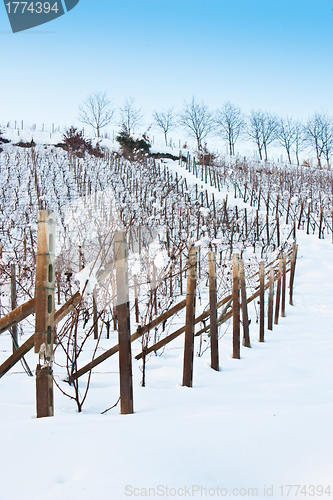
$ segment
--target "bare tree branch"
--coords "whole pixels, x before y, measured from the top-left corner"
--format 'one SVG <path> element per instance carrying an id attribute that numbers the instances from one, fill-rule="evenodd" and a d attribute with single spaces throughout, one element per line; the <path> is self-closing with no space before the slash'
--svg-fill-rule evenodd
<path id="1" fill-rule="evenodd" d="M 249 123 L 247 129 L 247 135 L 254 140 L 257 145 L 260 159 L 262 159 L 262 152 L 265 151 L 265 159 L 268 159 L 267 151 L 267 147 L 275 140 L 277 136 L 278 122 L 277 116 L 267 112 L 257 111 L 252 111 L 249 118 Z"/>
<path id="2" fill-rule="evenodd" d="M 321 158 L 324 154 L 328 166 L 329 165 L 333 147 L 333 119 L 326 115 L 328 114 L 316 112 L 313 116 L 310 117 L 304 127 L 304 132 L 306 143 L 315 151 L 319 168 L 321 166 Z"/>
<path id="3" fill-rule="evenodd" d="M 130 137 L 134 132 L 137 127 L 142 123 L 143 115 L 141 108 L 134 107 L 135 99 L 131 97 L 131 98 L 125 100 L 124 106 L 120 110 L 121 121 L 120 122 L 121 132 Z"/>
<path id="4" fill-rule="evenodd" d="M 170 130 L 175 127 L 175 119 L 174 112 L 173 108 L 169 108 L 168 110 L 160 112 L 155 111 L 154 109 L 153 116 L 153 117 L 157 125 L 157 126 L 161 128 L 164 134 L 165 141 L 166 147 L 168 144 L 167 135 Z"/>
<path id="5" fill-rule="evenodd" d="M 198 151 L 202 149 L 202 141 L 210 134 L 214 131 L 216 126 L 215 121 L 212 114 L 207 106 L 203 102 L 199 103 L 196 102 L 193 96 L 191 103 L 184 103 L 184 107 L 179 117 L 179 124 L 188 130 L 189 134 L 197 140 Z"/>
<path id="6" fill-rule="evenodd" d="M 235 144 L 238 139 L 243 131 L 245 127 L 245 123 L 243 115 L 240 108 L 228 101 L 224 104 L 222 109 L 217 111 L 216 122 L 219 130 L 219 134 L 223 137 L 222 138 L 228 142 L 229 152 L 230 156 L 235 154 Z"/>
<path id="7" fill-rule="evenodd" d="M 108 98 L 106 92 L 97 91 L 93 93 L 88 96 L 84 102 L 79 108 L 80 113 L 78 118 L 81 122 L 86 124 L 90 126 L 95 130 L 97 137 L 100 137 L 100 132 L 102 128 L 109 124 L 112 120 L 114 113 L 114 109 L 112 106 L 112 102 Z"/>

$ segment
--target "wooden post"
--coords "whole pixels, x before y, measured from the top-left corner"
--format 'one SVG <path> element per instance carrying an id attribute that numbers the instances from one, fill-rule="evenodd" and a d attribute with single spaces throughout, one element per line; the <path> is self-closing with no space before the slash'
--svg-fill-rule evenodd
<path id="1" fill-rule="evenodd" d="M 183 372 L 183 386 L 192 387 L 193 379 L 193 368 L 194 346 L 195 316 L 196 290 L 197 268 L 197 247 L 191 245 L 189 252 L 187 278 L 186 312 L 185 337 Z"/>
<path id="2" fill-rule="evenodd" d="M 293 306 L 293 287 L 295 271 L 296 262 L 298 246 L 295 242 L 293 245 L 293 252 L 290 261 L 290 270 L 289 289 L 289 304 Z"/>
<path id="3" fill-rule="evenodd" d="M 128 276 L 128 254 L 126 238 L 126 232 L 119 230 L 115 232 L 114 249 L 114 253 L 116 264 L 116 288 L 117 292 L 116 305 L 116 310 L 118 326 L 119 358 L 120 386 L 120 396 L 121 414 L 128 414 L 133 413 L 133 399 L 132 376 L 131 341 L 130 340 L 130 314 L 129 299 Z"/>
<path id="4" fill-rule="evenodd" d="M 281 317 L 285 317 L 285 308 L 286 288 L 286 257 L 283 253 L 282 260 L 282 277 L 281 304 Z"/>
<path id="5" fill-rule="evenodd" d="M 135 313 L 136 323 L 139 323 L 139 313 L 138 296 L 138 290 L 137 275 L 135 274 L 133 278 L 134 278 L 134 289 L 135 307 Z"/>
<path id="6" fill-rule="evenodd" d="M 182 252 L 180 252 L 180 265 L 179 263 L 180 267 L 180 295 L 183 295 L 183 281 L 182 264 Z"/>
<path id="7" fill-rule="evenodd" d="M 233 311 L 232 309 L 233 315 L 233 358 L 240 359 L 240 331 L 239 322 L 240 318 L 239 309 L 239 254 L 233 254 Z"/>
<path id="8" fill-rule="evenodd" d="M 274 324 L 278 324 L 279 313 L 280 307 L 281 285 L 282 269 L 282 260 L 280 257 L 279 262 L 278 276 L 277 283 L 277 287 L 276 298 L 275 309 Z"/>
<path id="9" fill-rule="evenodd" d="M 211 368 L 219 372 L 219 363 L 218 340 L 217 315 L 217 301 L 216 278 L 216 253 L 211 251 L 210 251 L 208 255 L 209 263 L 209 288 L 210 310 L 210 333 L 211 355 Z"/>
<path id="10" fill-rule="evenodd" d="M 309 234 L 310 220 L 311 203 L 311 202 L 312 201 L 308 202 L 308 206 L 307 219 L 307 229 L 306 234 Z"/>
<path id="11" fill-rule="evenodd" d="M 16 292 L 16 279 L 15 264 L 12 263 L 10 266 L 11 282 L 11 309 L 13 310 L 17 307 Z M 13 325 L 11 329 L 12 335 L 12 350 L 14 354 L 15 350 L 19 347 L 18 346 L 17 324 Z"/>
<path id="12" fill-rule="evenodd" d="M 96 286 L 93 291 L 93 324 L 94 338 L 95 340 L 98 339 L 98 320 L 97 301 L 97 293 Z"/>
<path id="13" fill-rule="evenodd" d="M 244 263 L 241 259 L 239 263 L 240 265 L 240 282 L 241 296 L 242 308 L 243 330 L 243 345 L 249 348 L 251 347 L 249 333 L 249 326 L 248 313 L 247 304 L 246 287 L 245 282 Z"/>
<path id="14" fill-rule="evenodd" d="M 268 330 L 273 330 L 273 306 L 274 286 L 274 268 L 272 267 L 270 268 L 269 287 L 268 308 Z"/>
<path id="15" fill-rule="evenodd" d="M 54 318 L 54 278 L 55 274 L 54 270 L 55 252 L 55 213 L 50 210 L 41 210 L 38 214 L 37 245 L 37 260 L 35 294 L 35 326 L 34 345 L 35 353 L 39 353 L 39 361 L 36 371 L 36 389 L 37 411 L 37 418 L 44 417 L 53 416 L 54 411 L 53 398 L 53 374 L 52 370 L 53 354 Z"/>
<path id="16" fill-rule="evenodd" d="M 264 293 L 265 289 L 264 284 L 265 275 L 264 266 L 264 262 L 260 261 L 259 275 L 260 283 L 260 296 L 260 310 L 259 331 L 259 342 L 264 342 Z"/>
<path id="17" fill-rule="evenodd" d="M 322 237 L 322 230 L 323 214 L 323 208 L 321 205 L 320 210 L 320 218 L 319 227 L 318 238 L 321 239 Z"/>

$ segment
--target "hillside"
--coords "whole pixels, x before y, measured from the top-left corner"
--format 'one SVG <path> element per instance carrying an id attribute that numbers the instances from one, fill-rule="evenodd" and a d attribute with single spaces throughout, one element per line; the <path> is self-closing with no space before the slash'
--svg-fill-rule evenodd
<path id="1" fill-rule="evenodd" d="M 33 295 L 38 209 L 54 209 L 58 215 L 56 308 L 78 289 L 82 276 L 75 276 L 80 267 L 98 261 L 94 274 L 112 260 L 113 233 L 119 228 L 128 231 L 131 314 L 131 331 L 170 309 L 185 297 L 188 248 L 193 243 L 199 251 L 196 317 L 208 308 L 208 252 L 215 249 L 217 264 L 217 300 L 231 292 L 232 254 L 237 253 L 243 259 L 249 291 L 259 286 L 255 277 L 261 260 L 267 264 L 292 248 L 295 235 L 298 246 L 293 306 L 287 305 L 285 318 L 280 318 L 272 332 L 265 331 L 265 343 L 258 343 L 258 301 L 249 304 L 251 349 L 241 347 L 241 359 L 232 359 L 232 325 L 230 320 L 219 327 L 220 372 L 209 369 L 209 330 L 196 339 L 192 390 L 181 386 L 184 342 L 183 334 L 145 361 L 146 387 L 142 387 L 142 361 L 134 358 L 142 349 L 141 339 L 133 343 L 134 415 L 119 415 L 119 406 L 100 414 L 119 400 L 119 372 L 117 355 L 93 369 L 88 396 L 79 415 L 75 403 L 55 388 L 55 418 L 35 420 L 35 382 L 18 363 L 0 381 L 0 407 L 2 426 L 2 496 L 7 500 L 44 498 L 47 489 L 49 499 L 100 499 L 145 496 L 201 497 L 238 496 L 265 498 L 269 495 L 284 498 L 296 495 L 296 486 L 288 490 L 287 485 L 302 485 L 304 495 L 328 498 L 332 463 L 332 328 L 332 176 L 330 171 L 270 164 L 232 157 L 220 157 L 208 166 L 191 152 L 182 152 L 179 160 L 138 155 L 128 162 L 111 149 L 105 149 L 105 158 L 76 157 L 53 145 L 36 145 L 33 149 L 4 144 L 0 154 L 1 226 L 1 315 L 9 310 L 10 263 L 16 263 L 18 303 L 22 303 Z M 87 294 L 79 323 L 79 334 L 86 339 L 79 365 L 89 362 L 95 347 L 99 355 L 118 342 L 114 323 L 114 285 L 110 279 L 99 286 L 95 295 L 100 313 L 98 345 L 93 338 L 93 297 Z M 144 338 L 148 346 L 185 324 L 182 312 Z M 65 355 L 58 346 L 55 353 L 54 377 L 61 389 L 68 392 Z M 11 353 L 11 338 L 7 331 L 0 336 L 0 364 Z M 33 332 L 33 317 L 21 323 L 19 334 L 20 344 Z M 134 310 L 134 275 L 139 283 L 139 319 Z M 69 323 L 63 322 L 58 329 L 59 338 L 66 338 Z M 37 359 L 30 351 L 25 360 L 33 372 Z M 10 479 L 13 468 L 20 471 L 20 482 Z M 83 394 L 88 380 L 85 375 L 79 383 Z M 46 449 L 52 465 L 43 458 Z"/>

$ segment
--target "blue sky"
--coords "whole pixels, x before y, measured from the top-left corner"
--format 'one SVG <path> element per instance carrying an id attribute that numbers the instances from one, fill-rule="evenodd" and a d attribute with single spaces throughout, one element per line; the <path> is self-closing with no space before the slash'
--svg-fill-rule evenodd
<path id="1" fill-rule="evenodd" d="M 237 104 L 246 112 L 255 109 L 267 110 L 304 119 L 318 109 L 333 114 L 333 2 L 329 0 L 181 0 L 80 0 L 79 4 L 67 14 L 49 23 L 25 32 L 12 34 L 4 5 L 0 4 L 0 123 L 10 120 L 20 120 L 68 125 L 75 122 L 80 102 L 92 91 L 105 89 L 116 106 L 121 105 L 125 98 L 132 96 L 145 113 L 147 124 L 151 119 L 151 110 L 171 107 L 180 109 L 184 101 L 194 96 L 215 109 L 228 100 Z"/>

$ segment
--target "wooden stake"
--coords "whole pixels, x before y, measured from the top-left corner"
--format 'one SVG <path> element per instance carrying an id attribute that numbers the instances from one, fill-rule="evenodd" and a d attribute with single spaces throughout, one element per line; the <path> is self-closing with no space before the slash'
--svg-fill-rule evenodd
<path id="1" fill-rule="evenodd" d="M 282 284 L 281 303 L 281 317 L 285 317 L 285 309 L 286 289 L 286 257 L 283 253 L 282 260 Z"/>
<path id="2" fill-rule="evenodd" d="M 282 260 L 280 257 L 279 262 L 279 266 L 277 284 L 277 289 L 276 296 L 275 309 L 274 324 L 278 324 L 279 313 L 280 307 L 281 285 L 282 269 Z"/>
<path id="3" fill-rule="evenodd" d="M 16 309 L 17 305 L 16 294 L 16 279 L 15 264 L 12 263 L 10 266 L 11 282 L 11 308 L 12 310 Z M 18 346 L 17 324 L 13 325 L 11 329 L 12 335 L 12 350 L 14 354 L 15 350 L 19 347 Z"/>
<path id="4" fill-rule="evenodd" d="M 209 262 L 209 288 L 210 310 L 210 333 L 211 355 L 211 368 L 219 372 L 219 363 L 218 340 L 217 315 L 217 301 L 216 278 L 216 253 L 211 251 L 210 251 L 208 256 Z"/>
<path id="5" fill-rule="evenodd" d="M 295 242 L 293 245 L 293 251 L 292 255 L 290 259 L 290 271 L 289 290 L 289 304 L 293 306 L 293 287 L 295 271 L 295 270 L 297 255 L 298 246 Z"/>
<path id="6" fill-rule="evenodd" d="M 36 370 L 36 388 L 37 418 L 44 417 L 53 416 L 53 376 L 52 372 L 53 354 L 54 318 L 54 286 L 55 236 L 55 213 L 50 210 L 41 210 L 38 214 L 37 245 L 37 259 L 36 276 L 35 299 L 35 332 L 34 341 L 35 353 L 39 353 L 39 363 Z"/>
<path id="7" fill-rule="evenodd" d="M 320 210 L 320 218 L 319 227 L 318 238 L 321 239 L 322 237 L 322 230 L 323 214 L 323 208 L 321 205 Z"/>
<path id="8" fill-rule="evenodd" d="M 239 309 L 239 254 L 233 254 L 233 311 L 232 309 L 233 315 L 233 358 L 240 359 L 240 331 L 239 322 L 240 318 Z"/>
<path id="9" fill-rule="evenodd" d="M 135 306 L 135 312 L 136 322 L 138 325 L 139 321 L 139 313 L 138 296 L 138 290 L 137 275 L 135 274 L 133 278 L 134 278 L 134 288 Z"/>
<path id="10" fill-rule="evenodd" d="M 114 248 L 114 252 L 116 264 L 116 284 L 117 294 L 116 309 L 118 324 L 119 360 L 120 384 L 120 394 L 121 414 L 129 414 L 133 412 L 132 366 L 130 334 L 130 314 L 129 299 L 128 276 L 128 254 L 126 238 L 126 232 L 119 230 L 115 232 Z"/>
<path id="11" fill-rule="evenodd" d="M 95 340 L 98 339 L 98 320 L 97 301 L 97 291 L 95 286 L 93 293 L 93 324 L 94 338 Z"/>
<path id="12" fill-rule="evenodd" d="M 260 287 L 259 289 L 260 293 L 259 292 L 260 300 L 260 310 L 259 329 L 259 342 L 264 342 L 264 293 L 265 291 L 264 278 L 265 280 L 264 262 L 260 261 L 259 273 Z"/>
<path id="13" fill-rule="evenodd" d="M 193 368 L 194 346 L 195 316 L 196 289 L 197 269 L 197 247 L 191 246 L 189 250 L 187 281 L 186 311 L 185 338 L 183 372 L 183 386 L 192 387 L 193 379 Z"/>
<path id="14" fill-rule="evenodd" d="M 248 312 L 247 305 L 246 286 L 245 282 L 244 263 L 242 258 L 239 263 L 240 269 L 240 279 L 241 299 L 242 309 L 243 331 L 243 345 L 249 348 L 251 347 L 249 333 L 249 327 Z"/>
<path id="15" fill-rule="evenodd" d="M 270 269 L 269 286 L 268 307 L 268 330 L 273 330 L 273 306 L 274 286 L 274 269 L 272 266 Z"/>

